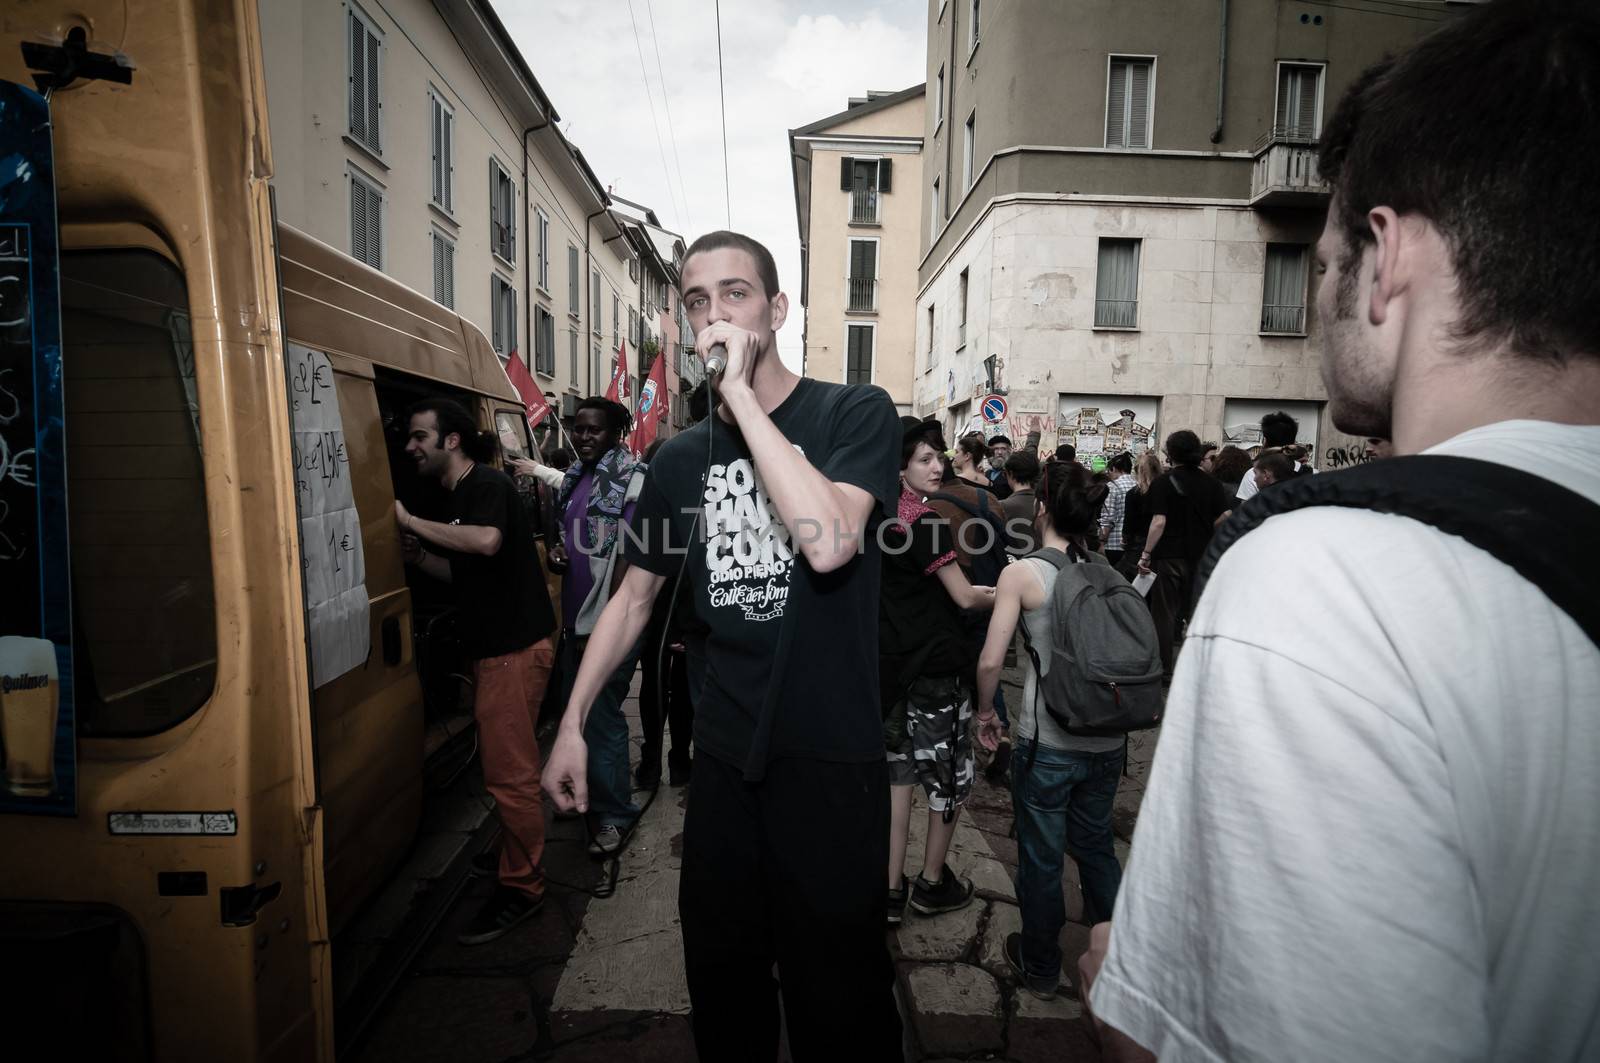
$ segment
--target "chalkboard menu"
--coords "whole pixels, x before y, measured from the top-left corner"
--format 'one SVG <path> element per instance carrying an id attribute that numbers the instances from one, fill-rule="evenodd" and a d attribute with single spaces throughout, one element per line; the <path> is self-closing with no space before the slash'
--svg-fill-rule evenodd
<path id="1" fill-rule="evenodd" d="M 72 635 L 59 282 L 50 111 L 45 98 L 23 86 L 0 80 L 0 588 L 0 749 L 0 812 L 75 813 L 75 726 L 72 691 Z"/>

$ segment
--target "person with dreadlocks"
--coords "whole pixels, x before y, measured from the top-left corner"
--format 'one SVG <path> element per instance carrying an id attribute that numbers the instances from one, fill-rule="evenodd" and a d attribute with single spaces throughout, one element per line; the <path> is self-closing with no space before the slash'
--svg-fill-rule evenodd
<path id="1" fill-rule="evenodd" d="M 610 399 L 591 397 L 580 401 L 569 433 L 578 459 L 566 470 L 557 501 L 562 542 L 552 553 L 553 564 L 567 566 L 562 588 L 562 669 L 568 698 L 593 626 L 621 578 L 627 564 L 617 549 L 620 526 L 628 521 L 643 485 L 645 467 L 621 441 L 632 425 L 627 408 Z M 642 647 L 635 644 L 607 680 L 586 721 L 584 737 L 588 745 L 589 803 L 586 818 L 591 838 L 589 853 L 600 858 L 614 854 L 641 811 L 631 798 L 628 726 L 622 708 Z"/>

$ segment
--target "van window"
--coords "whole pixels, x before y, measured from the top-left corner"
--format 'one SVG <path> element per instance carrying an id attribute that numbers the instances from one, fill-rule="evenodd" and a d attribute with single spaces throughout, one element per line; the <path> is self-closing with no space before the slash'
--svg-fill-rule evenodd
<path id="1" fill-rule="evenodd" d="M 504 411 L 496 411 L 495 416 L 497 435 L 503 453 L 506 458 L 520 458 L 529 456 L 529 449 L 525 415 Z"/>
<path id="2" fill-rule="evenodd" d="M 60 256 L 69 510 L 75 639 L 75 694 L 82 734 L 129 737 L 163 731 L 192 715 L 210 696 L 216 676 L 217 639 L 208 522 L 199 433 L 199 414 L 185 278 L 169 260 L 146 250 L 66 252 Z"/>

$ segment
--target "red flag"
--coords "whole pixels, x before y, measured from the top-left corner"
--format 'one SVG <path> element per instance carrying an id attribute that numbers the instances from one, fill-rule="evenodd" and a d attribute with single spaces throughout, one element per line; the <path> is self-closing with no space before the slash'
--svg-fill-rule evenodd
<path id="1" fill-rule="evenodd" d="M 664 354 L 657 357 L 641 392 L 631 446 L 636 455 L 642 455 L 654 441 L 660 426 L 667 419 L 669 398 L 666 384 Z"/>
<path id="2" fill-rule="evenodd" d="M 604 396 L 628 407 L 630 392 L 625 340 L 618 348 L 616 362 L 612 378 Z"/>
<path id="3" fill-rule="evenodd" d="M 506 366 L 506 371 L 509 380 L 525 404 L 525 411 L 530 430 L 538 425 L 551 411 L 542 393 L 517 352 L 512 350 Z"/>

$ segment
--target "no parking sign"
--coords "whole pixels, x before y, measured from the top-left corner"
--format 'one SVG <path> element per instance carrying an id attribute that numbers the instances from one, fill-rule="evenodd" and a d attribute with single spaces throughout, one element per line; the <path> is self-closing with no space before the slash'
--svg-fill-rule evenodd
<path id="1" fill-rule="evenodd" d="M 982 416 L 987 423 L 994 424 L 1000 423 L 1007 417 L 1008 405 L 1004 397 L 991 394 L 984 399 L 981 405 Z"/>

